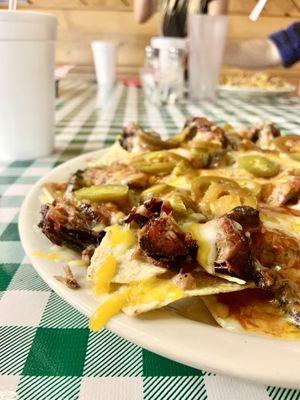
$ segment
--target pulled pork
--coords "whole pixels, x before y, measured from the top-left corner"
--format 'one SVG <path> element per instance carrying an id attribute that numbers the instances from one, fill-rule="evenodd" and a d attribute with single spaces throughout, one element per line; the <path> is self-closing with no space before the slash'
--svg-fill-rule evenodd
<path id="1" fill-rule="evenodd" d="M 249 240 L 243 231 L 242 226 L 226 216 L 218 218 L 218 232 L 216 245 L 217 249 L 217 257 L 214 263 L 216 272 L 228 273 L 231 275 L 246 279 L 252 279 L 253 277 L 254 268 L 252 256 L 249 244 Z"/>
<path id="2" fill-rule="evenodd" d="M 98 206 L 99 205 L 94 206 L 84 203 L 77 207 L 68 204 L 62 201 L 55 200 L 52 204 L 44 204 L 41 209 L 42 218 L 39 225 L 42 231 L 52 243 L 61 246 L 65 246 L 78 251 L 82 251 L 89 246 L 97 246 L 101 241 L 105 234 L 103 231 L 98 232 L 93 230 L 96 225 L 100 223 L 108 224 L 110 222 L 109 211 L 104 205 Z"/>
<path id="3" fill-rule="evenodd" d="M 123 130 L 122 134 L 119 140 L 121 146 L 126 150 L 130 152 L 132 151 L 135 145 L 135 139 L 137 138 L 139 130 L 141 130 L 142 129 L 140 125 L 136 123 L 131 123 L 124 127 Z"/>
<path id="4" fill-rule="evenodd" d="M 186 271 L 194 269 L 197 265 L 196 259 L 198 246 L 196 242 L 190 235 L 182 231 L 172 216 L 172 208 L 169 202 L 156 198 L 152 198 L 140 206 L 133 209 L 125 221 L 128 223 L 134 221 L 141 227 L 139 234 L 139 245 L 144 254 L 158 264 L 175 271 L 183 270 Z"/>
<path id="5" fill-rule="evenodd" d="M 248 129 L 239 133 L 243 137 L 241 138 L 247 139 L 254 143 L 258 146 L 263 149 L 269 149 L 272 142 L 274 138 L 281 136 L 280 131 L 274 124 L 265 122 L 266 123 L 258 123 L 249 129 Z"/>
<path id="6" fill-rule="evenodd" d="M 252 252 L 258 261 L 256 267 L 255 279 L 257 286 L 269 291 L 274 297 L 276 303 L 289 317 L 294 324 L 300 327 L 300 291 L 299 287 L 300 277 L 300 247 L 297 239 L 277 230 L 269 230 L 263 229 L 262 231 L 253 235 L 251 244 Z"/>
<path id="7" fill-rule="evenodd" d="M 98 168 L 94 167 L 86 169 L 83 174 L 84 181 L 86 186 L 105 184 L 112 184 L 116 183 L 127 184 L 131 188 L 143 188 L 148 187 L 151 182 L 151 175 L 147 174 L 143 172 L 137 171 L 132 167 L 126 164 L 120 162 L 116 162 L 105 168 Z"/>
<path id="8" fill-rule="evenodd" d="M 252 232 L 259 231 L 261 228 L 261 223 L 259 215 L 259 211 L 249 206 L 238 206 L 231 210 L 231 212 L 226 215 L 227 217 L 241 225 L 244 231 L 252 233 Z"/>
<path id="9" fill-rule="evenodd" d="M 75 278 L 69 266 L 67 265 L 63 266 L 65 276 L 54 276 L 56 280 L 57 280 L 65 284 L 68 288 L 72 289 L 76 289 L 80 288 L 80 284 L 78 282 Z"/>
<path id="10" fill-rule="evenodd" d="M 300 268 L 300 251 L 299 244 L 297 239 L 284 233 L 284 232 L 277 230 L 270 230 L 264 229 L 260 232 L 254 233 L 251 238 L 251 248 L 254 255 L 264 267 L 270 268 L 275 266 L 279 266 L 287 268 Z"/>
<path id="11" fill-rule="evenodd" d="M 130 213 L 127 217 L 124 222 L 129 223 L 133 221 L 137 223 L 141 227 L 145 225 L 149 220 L 153 218 L 157 218 L 162 212 L 166 214 L 170 214 L 172 212 L 172 208 L 169 202 L 163 200 L 159 198 L 152 198 L 147 200 L 141 205 L 137 207 L 133 207 Z"/>
<path id="12" fill-rule="evenodd" d="M 190 117 L 185 124 L 183 128 L 196 126 L 197 130 L 197 137 L 198 133 L 204 141 L 213 141 L 218 143 L 224 148 L 228 147 L 229 141 L 224 130 L 214 124 L 214 123 L 203 117 Z"/>
<path id="13" fill-rule="evenodd" d="M 67 185 L 64 196 L 67 198 L 72 195 L 73 192 L 85 186 L 84 173 L 84 171 L 82 170 L 77 170 L 69 179 Z"/>
<path id="14" fill-rule="evenodd" d="M 270 195 L 266 201 L 271 205 L 277 207 L 285 205 L 293 204 L 297 204 L 300 198 L 300 177 L 294 177 L 284 183 L 277 184 L 273 189 Z"/>
<path id="15" fill-rule="evenodd" d="M 130 152 L 145 151 L 152 151 L 164 149 L 169 149 L 177 146 L 178 144 L 173 142 L 172 140 L 162 140 L 160 136 L 157 132 L 153 131 L 144 131 L 140 125 L 136 123 L 131 123 L 124 128 L 122 134 L 119 140 L 121 146 L 126 150 Z"/>
<path id="16" fill-rule="evenodd" d="M 158 218 L 150 219 L 148 223 L 141 229 L 139 236 L 139 244 L 142 250 L 145 252 L 147 256 L 152 258 L 171 270 L 178 271 L 181 269 L 185 271 L 194 269 L 197 265 L 196 259 L 198 247 L 197 243 L 190 234 L 184 233 L 179 227 L 173 218 L 169 215 L 162 213 Z"/>

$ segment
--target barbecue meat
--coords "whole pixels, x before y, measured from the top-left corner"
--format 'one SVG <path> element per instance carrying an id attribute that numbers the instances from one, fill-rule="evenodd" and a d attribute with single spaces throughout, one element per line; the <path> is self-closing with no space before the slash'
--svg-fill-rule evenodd
<path id="1" fill-rule="evenodd" d="M 259 261 L 256 265 L 255 280 L 257 285 L 273 294 L 276 304 L 283 309 L 283 310 L 294 324 L 300 327 L 300 247 L 297 239 L 282 232 L 277 230 L 268 230 L 264 229 L 259 233 L 255 233 L 252 238 L 251 248 L 254 255 Z"/>
<path id="2" fill-rule="evenodd" d="M 231 210 L 226 216 L 232 220 L 238 223 L 242 226 L 243 230 L 252 233 L 250 232 L 259 231 L 261 228 L 261 223 L 259 215 L 259 211 L 249 206 L 238 206 Z"/>
<path id="3" fill-rule="evenodd" d="M 251 238 L 251 247 L 253 255 L 255 256 L 264 267 L 272 267 L 278 265 L 287 268 L 300 268 L 300 251 L 299 244 L 297 239 L 284 233 L 284 232 L 277 230 L 271 230 L 263 229 L 262 232 L 254 233 Z"/>
<path id="4" fill-rule="evenodd" d="M 172 211 L 172 208 L 169 202 L 158 198 L 152 198 L 147 200 L 141 205 L 137 207 L 133 207 L 130 213 L 127 217 L 124 222 L 129 223 L 133 221 L 137 223 L 141 227 L 145 225 L 151 218 L 155 218 L 159 216 L 163 212 L 169 215 Z"/>
<path id="5" fill-rule="evenodd" d="M 104 168 L 98 168 L 94 167 L 86 169 L 83 174 L 85 183 L 85 186 L 105 184 L 127 184 L 131 188 L 136 188 L 134 189 L 143 188 L 149 186 L 151 175 L 136 170 L 132 167 L 127 164 L 120 162 L 116 162 Z"/>
<path id="6" fill-rule="evenodd" d="M 197 130 L 197 137 L 201 137 L 202 140 L 207 141 L 212 141 L 220 143 L 223 148 L 226 148 L 229 143 L 229 141 L 223 129 L 215 125 L 214 123 L 203 117 L 191 117 L 185 122 L 184 128 L 189 127 L 196 126 Z"/>
<path id="7" fill-rule="evenodd" d="M 136 123 L 131 123 L 124 127 L 123 130 L 122 134 L 119 140 L 121 146 L 126 150 L 130 152 L 131 152 L 134 147 L 135 143 L 134 143 L 136 138 L 137 138 L 139 130 L 141 130 L 142 129 L 140 125 Z"/>
<path id="8" fill-rule="evenodd" d="M 226 216 L 218 218 L 218 232 L 216 245 L 217 249 L 217 257 L 214 263 L 216 272 L 228 273 L 231 275 L 239 277 L 243 279 L 253 279 L 254 267 L 251 251 L 249 244 L 249 240 L 243 231 L 242 226 Z"/>
<path id="9" fill-rule="evenodd" d="M 142 228 L 139 234 L 139 243 L 140 247 L 145 253 L 149 257 L 155 260 L 171 270 L 178 271 L 182 269 L 185 271 L 194 269 L 197 265 L 197 261 L 196 260 L 198 247 L 197 242 L 193 239 L 191 235 L 183 232 L 172 217 L 164 212 L 163 211 L 159 217 L 150 219 L 148 223 Z"/>
<path id="10" fill-rule="evenodd" d="M 299 202 L 300 196 L 300 177 L 294 177 L 284 183 L 278 184 L 274 187 L 272 193 L 266 201 L 271 205 L 276 207 L 291 204 L 295 204 Z"/>
<path id="11" fill-rule="evenodd" d="M 273 139 L 281 135 L 280 131 L 274 124 L 264 122 L 266 123 L 258 123 L 256 124 L 252 127 L 251 128 L 244 131 L 240 132 L 241 136 L 245 139 L 248 139 L 263 149 L 269 149 L 273 141 Z"/>
<path id="12" fill-rule="evenodd" d="M 104 206 L 92 206 L 88 204 L 82 204 L 77 208 L 64 202 L 55 200 L 52 204 L 44 204 L 41 209 L 42 218 L 39 225 L 42 231 L 52 243 L 61 246 L 65 246 L 78 251 L 82 251 L 87 247 L 91 245 L 97 246 L 101 241 L 105 234 L 103 231 L 98 232 L 93 230 L 94 227 L 101 222 L 109 222 L 103 208 Z"/>

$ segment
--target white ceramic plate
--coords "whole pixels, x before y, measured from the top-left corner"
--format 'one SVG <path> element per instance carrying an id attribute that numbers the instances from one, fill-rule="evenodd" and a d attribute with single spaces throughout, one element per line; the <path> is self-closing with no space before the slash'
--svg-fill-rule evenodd
<path id="1" fill-rule="evenodd" d="M 246 95 L 260 95 L 267 96 L 282 95 L 289 94 L 295 92 L 296 88 L 295 87 L 291 85 L 286 87 L 274 89 L 265 89 L 246 87 L 241 87 L 225 85 L 219 85 L 218 89 L 219 89 L 220 92 L 227 93 Z"/>
<path id="2" fill-rule="evenodd" d="M 300 388 L 299 370 L 300 366 L 300 341 L 264 338 L 252 335 L 232 333 L 221 328 L 194 321 L 167 310 L 159 310 L 137 318 L 130 318 L 124 315 L 118 315 L 111 320 L 107 328 L 142 347 L 166 357 L 193 367 L 247 379 L 266 384 Z M 40 219 L 40 205 L 41 185 L 46 182 L 61 181 L 65 179 L 73 172 L 79 168 L 84 168 L 88 159 L 97 159 L 104 154 L 103 150 L 80 156 L 69 161 L 54 169 L 34 186 L 22 205 L 19 221 L 19 225 L 21 240 L 25 250 L 36 270 L 49 286 L 68 302 L 85 315 L 89 316 L 98 304 L 89 293 L 84 279 L 85 273 L 85 267 L 72 267 L 82 286 L 80 290 L 70 290 L 52 277 L 61 273 L 61 264 L 50 260 L 33 256 L 36 250 L 49 253 L 51 245 L 47 238 L 43 236 L 39 230 L 34 228 Z"/>

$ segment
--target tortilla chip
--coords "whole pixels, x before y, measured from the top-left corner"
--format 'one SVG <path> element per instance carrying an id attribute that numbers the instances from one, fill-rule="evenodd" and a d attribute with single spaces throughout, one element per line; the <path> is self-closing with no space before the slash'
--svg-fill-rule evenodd
<path id="1" fill-rule="evenodd" d="M 213 295 L 203 297 L 203 300 L 218 324 L 222 327 L 234 332 L 259 334 L 269 336 L 296 339 L 300 339 L 300 329 L 290 322 L 281 309 L 270 300 L 267 295 L 257 289 L 250 289 L 237 293 L 232 293 Z"/>
<path id="2" fill-rule="evenodd" d="M 132 154 L 125 150 L 120 144 L 118 140 L 113 144 L 113 145 L 109 147 L 107 151 L 102 155 L 100 159 L 93 162 L 89 164 L 89 166 L 98 167 L 106 166 L 110 165 L 115 162 L 119 161 L 126 162 L 126 160 L 130 160 L 131 157 L 132 159 Z"/>
<path id="3" fill-rule="evenodd" d="M 150 288 L 147 284 L 145 288 L 141 288 L 138 292 L 138 301 L 129 301 L 129 304 L 122 309 L 126 314 L 131 316 L 155 309 L 161 308 L 179 299 L 197 296 L 204 296 L 219 293 L 224 293 L 242 290 L 250 286 L 251 288 L 251 284 L 245 285 L 241 285 L 224 280 L 210 275 L 203 271 L 192 274 L 196 277 L 196 288 L 189 290 L 182 290 L 173 282 L 171 278 L 165 279 L 156 278 L 150 282 Z"/>
<path id="4" fill-rule="evenodd" d="M 127 231 L 131 236 L 130 241 L 126 243 L 123 236 L 119 238 L 122 240 L 117 246 L 112 246 L 110 232 L 107 232 L 100 244 L 95 251 L 88 269 L 87 279 L 93 281 L 95 274 L 100 272 L 101 267 L 103 267 L 105 259 L 110 256 L 114 256 L 117 262 L 116 271 L 111 281 L 114 283 L 127 284 L 132 282 L 143 281 L 162 274 L 168 270 L 162 267 L 156 266 L 142 259 L 137 259 L 133 256 L 138 247 L 136 233 L 131 230 L 127 229 Z M 126 228 L 121 228 L 119 229 L 126 232 Z"/>

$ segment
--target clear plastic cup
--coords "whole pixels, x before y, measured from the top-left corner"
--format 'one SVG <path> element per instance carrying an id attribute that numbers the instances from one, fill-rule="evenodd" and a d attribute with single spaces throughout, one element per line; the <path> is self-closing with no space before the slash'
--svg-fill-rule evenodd
<path id="1" fill-rule="evenodd" d="M 114 84 L 116 79 L 116 74 L 117 56 L 119 44 L 117 42 L 109 41 L 93 41 L 91 45 L 92 47 L 94 61 L 98 85 L 107 89 L 111 88 Z"/>
<path id="2" fill-rule="evenodd" d="M 224 16 L 211 16 L 200 14 L 191 14 L 188 21 L 189 37 L 189 95 L 191 100 L 196 101 L 203 99 L 214 99 L 216 94 L 219 80 L 219 76 L 226 42 L 228 17 Z"/>
<path id="3" fill-rule="evenodd" d="M 37 157 L 48 155 L 53 150 L 55 129 L 54 122 L 55 87 L 54 78 L 54 58 L 57 24 L 56 17 L 46 14 L 22 11 L 13 11 L 1 10 L 0 15 L 0 52 L 1 56 L 0 69 L 0 160 L 19 159 L 33 159 Z"/>

